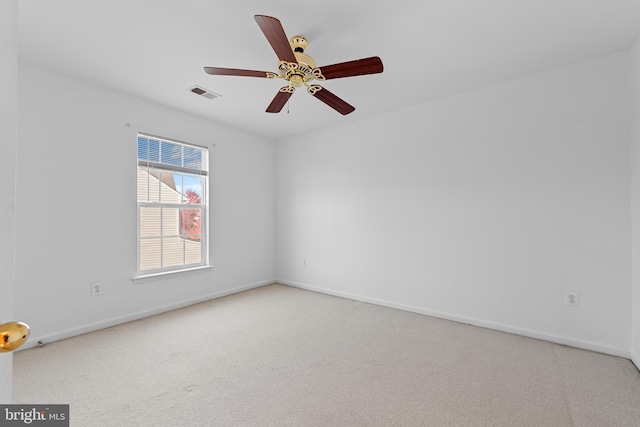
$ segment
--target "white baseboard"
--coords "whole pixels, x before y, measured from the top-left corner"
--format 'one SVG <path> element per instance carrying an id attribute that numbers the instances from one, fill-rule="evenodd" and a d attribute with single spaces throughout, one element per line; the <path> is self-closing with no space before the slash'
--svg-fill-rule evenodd
<path id="1" fill-rule="evenodd" d="M 631 360 L 635 365 L 638 370 L 640 370 L 640 354 L 638 354 L 632 351 L 631 356 Z"/>
<path id="2" fill-rule="evenodd" d="M 185 307 L 245 291 L 275 283 L 275 280 L 268 280 L 245 285 L 239 286 L 177 303 L 164 306 L 116 318 L 105 320 L 81 327 L 67 330 L 48 335 L 40 336 L 30 336 L 28 341 L 17 351 L 20 351 L 57 341 L 122 324 Z"/>
<path id="3" fill-rule="evenodd" d="M 630 359 L 632 359 L 631 351 L 598 343 L 532 330 L 484 320 L 431 310 L 424 308 L 350 293 L 304 284 L 283 279 L 277 279 L 276 283 L 282 284 L 298 288 L 377 305 L 425 315 L 471 325 L 541 340 L 592 351 Z M 636 355 L 634 362 L 639 368 L 640 359 Z"/>

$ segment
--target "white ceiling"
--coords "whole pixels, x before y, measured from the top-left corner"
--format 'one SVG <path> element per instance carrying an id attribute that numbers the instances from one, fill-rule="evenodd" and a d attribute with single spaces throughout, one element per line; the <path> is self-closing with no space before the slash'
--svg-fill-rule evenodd
<path id="1" fill-rule="evenodd" d="M 370 0 L 325 0 L 321 2 L 274 0 L 115 0 L 103 1 L 71 0 L 19 0 L 19 56 L 24 60 L 273 139 L 277 139 L 450 95 L 630 48 L 640 36 L 640 0 L 397 0 L 377 3 Z M 381 74 L 324 81 L 323 86 L 356 107 L 356 112 L 344 117 L 300 89 L 290 99 L 289 113 L 271 114 L 263 112 L 284 82 L 280 80 L 207 75 L 202 68 L 208 66 L 276 71 L 277 58 L 253 18 L 257 13 L 279 18 L 288 36 L 303 35 L 310 41 L 305 53 L 315 58 L 319 66 L 379 55 L 386 70 Z M 223 95 L 211 101 L 186 90 L 196 84 Z"/>

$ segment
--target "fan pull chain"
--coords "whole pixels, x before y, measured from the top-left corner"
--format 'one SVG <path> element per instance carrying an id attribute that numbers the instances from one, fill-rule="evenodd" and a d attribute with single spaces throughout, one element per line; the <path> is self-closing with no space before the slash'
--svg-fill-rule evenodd
<path id="1" fill-rule="evenodd" d="M 289 105 L 289 100 L 287 100 L 287 114 L 291 113 L 290 112 Z"/>

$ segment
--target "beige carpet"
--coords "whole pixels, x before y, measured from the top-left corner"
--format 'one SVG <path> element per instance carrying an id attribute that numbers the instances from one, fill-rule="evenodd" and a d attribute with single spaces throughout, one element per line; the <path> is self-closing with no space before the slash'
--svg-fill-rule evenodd
<path id="1" fill-rule="evenodd" d="M 71 426 L 518 426 L 640 426 L 640 371 L 628 360 L 433 318 L 278 285 L 272 285 L 14 354 L 14 403 L 70 403 Z"/>

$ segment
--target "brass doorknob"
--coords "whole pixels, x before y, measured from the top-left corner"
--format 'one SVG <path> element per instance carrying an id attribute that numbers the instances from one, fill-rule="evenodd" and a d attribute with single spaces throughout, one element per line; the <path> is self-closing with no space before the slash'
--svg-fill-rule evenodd
<path id="1" fill-rule="evenodd" d="M 23 343 L 27 341 L 29 334 L 29 327 L 27 324 L 20 322 L 7 322 L 9 323 L 0 324 L 0 352 L 10 352 L 20 347 Z"/>

